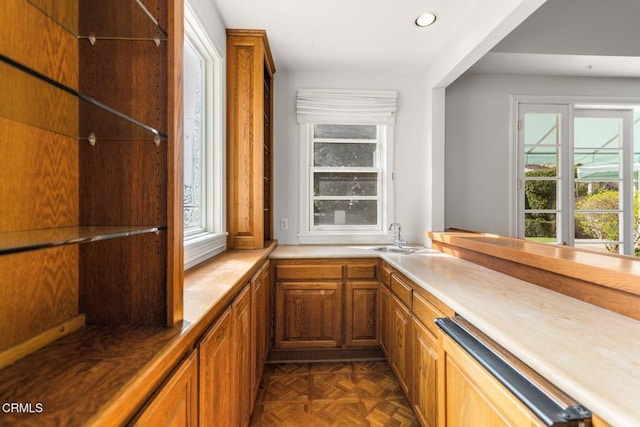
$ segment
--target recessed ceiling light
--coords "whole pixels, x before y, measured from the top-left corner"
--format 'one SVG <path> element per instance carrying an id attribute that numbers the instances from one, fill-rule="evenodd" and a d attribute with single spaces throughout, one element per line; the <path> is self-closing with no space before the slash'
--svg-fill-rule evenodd
<path id="1" fill-rule="evenodd" d="M 415 24 L 420 27 L 426 27 L 431 25 L 436 21 L 437 17 L 434 13 L 427 12 L 422 14 L 415 20 Z"/>

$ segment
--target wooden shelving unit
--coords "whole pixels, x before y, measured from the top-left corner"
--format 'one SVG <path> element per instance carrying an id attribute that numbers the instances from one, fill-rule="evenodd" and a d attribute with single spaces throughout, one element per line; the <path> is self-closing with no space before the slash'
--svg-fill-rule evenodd
<path id="1" fill-rule="evenodd" d="M 273 107 L 273 76 L 275 69 L 265 30 L 241 30 L 227 29 L 227 166 L 228 178 L 227 205 L 228 247 L 235 249 L 256 249 L 263 248 L 266 241 L 273 239 Z"/>
<path id="2" fill-rule="evenodd" d="M 166 340 L 179 334 L 182 319 L 182 147 L 181 110 L 182 2 L 177 0 L 119 0 L 106 2 L 7 0 L 0 15 L 0 167 L 0 321 L 4 328 L 0 340 L 0 395 L 3 401 L 42 399 L 49 414 L 74 413 L 71 407 L 65 409 L 56 393 L 71 385 L 79 387 L 77 397 L 94 395 L 96 404 L 82 410 L 80 419 L 68 418 L 69 424 L 82 423 L 118 392 L 108 388 L 123 386 L 150 357 L 137 355 L 127 358 L 122 349 L 132 350 L 136 341 L 154 353 Z M 152 382 L 143 389 L 152 390 Z M 111 375 L 115 382 L 105 381 Z"/>

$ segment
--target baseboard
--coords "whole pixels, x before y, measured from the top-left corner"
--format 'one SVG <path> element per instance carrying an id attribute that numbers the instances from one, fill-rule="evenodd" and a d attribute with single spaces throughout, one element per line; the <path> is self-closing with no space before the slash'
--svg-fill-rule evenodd
<path id="1" fill-rule="evenodd" d="M 386 360 L 379 346 L 374 348 L 343 348 L 325 349 L 281 350 L 270 350 L 266 363 L 305 362 L 325 362 L 381 360 Z"/>

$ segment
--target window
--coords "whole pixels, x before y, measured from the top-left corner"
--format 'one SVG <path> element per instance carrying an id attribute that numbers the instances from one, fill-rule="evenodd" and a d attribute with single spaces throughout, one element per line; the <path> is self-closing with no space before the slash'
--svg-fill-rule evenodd
<path id="1" fill-rule="evenodd" d="M 640 139 L 633 134 L 634 123 L 640 115 L 627 105 L 535 104 L 519 103 L 518 108 L 518 155 L 517 164 L 518 236 L 539 241 L 569 245 L 592 250 L 633 255 L 638 252 L 640 227 L 640 218 L 638 214 L 638 151 Z"/>
<path id="2" fill-rule="evenodd" d="M 192 12 L 189 6 L 185 4 L 185 32 L 183 56 L 184 106 L 184 222 L 185 268 L 188 268 L 226 249 L 226 233 L 224 233 L 223 180 L 222 95 L 222 74 L 221 57 Z"/>
<path id="3" fill-rule="evenodd" d="M 358 105 L 365 97 L 369 100 L 367 107 L 371 106 L 378 92 L 306 91 L 301 89 L 298 94 L 298 117 L 301 133 L 301 190 L 300 229 L 299 238 L 301 243 L 385 243 L 393 240 L 393 236 L 387 232 L 386 225 L 392 221 L 393 195 L 391 173 L 393 146 L 393 114 L 395 110 L 395 93 L 381 93 L 393 97 L 388 108 L 381 107 L 382 117 L 372 113 L 366 119 L 360 116 Z"/>

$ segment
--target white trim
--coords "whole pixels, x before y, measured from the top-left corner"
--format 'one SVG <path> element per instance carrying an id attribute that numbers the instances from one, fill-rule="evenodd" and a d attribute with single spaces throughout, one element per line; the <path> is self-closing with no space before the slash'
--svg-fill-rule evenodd
<path id="1" fill-rule="evenodd" d="M 185 257 L 185 262 L 184 266 L 185 270 L 190 268 L 226 250 L 227 233 L 220 234 L 204 233 L 199 235 L 190 237 L 188 244 L 185 243 L 184 251 Z"/>
<path id="2" fill-rule="evenodd" d="M 187 0 L 184 10 L 185 28 L 185 37 L 199 45 L 206 52 L 205 59 L 205 122 L 205 151 L 204 155 L 205 171 L 205 186 L 208 196 L 205 201 L 206 221 L 205 230 L 201 233 L 186 235 L 184 239 L 184 256 L 185 270 L 226 250 L 225 197 L 225 130 L 224 126 L 225 102 L 225 85 L 224 60 L 217 46 L 209 36 Z"/>
<path id="3" fill-rule="evenodd" d="M 321 197 L 310 197 L 313 193 L 312 171 L 327 170 L 335 171 L 336 168 L 313 168 L 313 154 L 311 150 L 313 139 L 313 124 L 299 124 L 299 130 L 300 149 L 299 154 L 300 197 L 298 241 L 303 244 L 358 243 L 384 244 L 393 242 L 395 235 L 390 233 L 386 230 L 387 224 L 394 222 L 395 214 L 394 181 L 393 176 L 395 144 L 395 126 L 383 125 L 378 125 L 378 140 L 368 140 L 369 143 L 375 143 L 379 144 L 378 157 L 378 167 L 349 169 L 349 172 L 357 171 L 378 173 L 378 183 L 379 197 L 367 196 L 349 197 L 344 199 L 373 200 L 379 200 L 378 223 L 374 226 L 366 225 L 358 226 L 314 225 L 312 221 L 313 200 Z M 341 199 L 340 197 L 330 197 L 331 201 Z"/>

